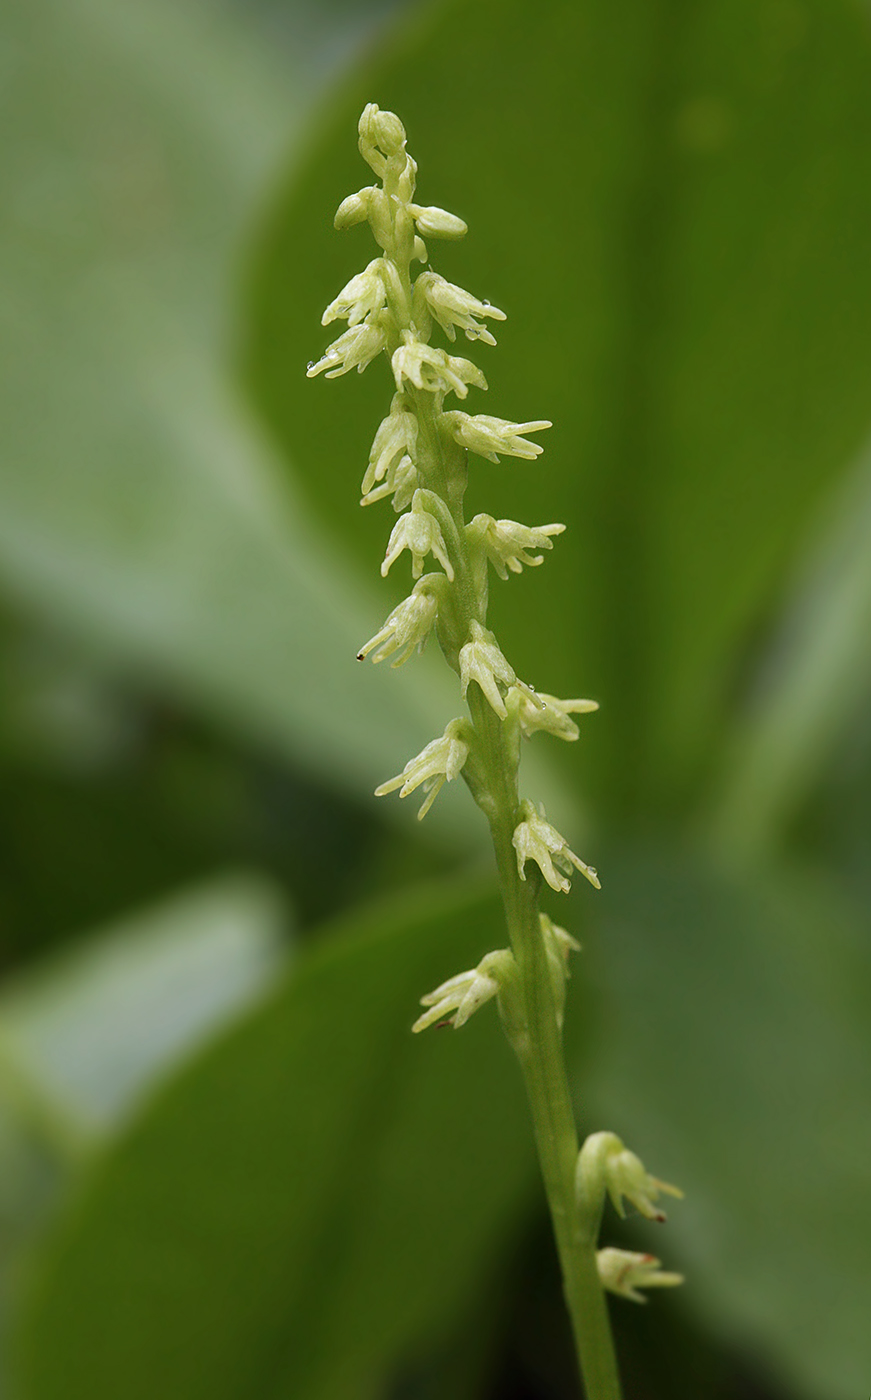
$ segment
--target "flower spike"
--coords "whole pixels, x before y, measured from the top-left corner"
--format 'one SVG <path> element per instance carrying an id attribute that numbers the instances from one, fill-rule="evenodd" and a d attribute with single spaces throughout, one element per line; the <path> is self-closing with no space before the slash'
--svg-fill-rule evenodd
<path id="1" fill-rule="evenodd" d="M 420 819 L 426 815 L 443 786 L 460 776 L 491 825 L 511 942 L 424 996 L 414 1033 L 439 1024 L 459 1028 L 485 1003 L 497 998 L 501 1025 L 524 1067 L 536 1121 L 554 1128 L 536 1137 L 567 1279 L 578 1266 L 594 1286 L 596 1266 L 603 1286 L 641 1302 L 644 1288 L 677 1284 L 680 1276 L 663 1272 L 654 1256 L 595 1247 L 608 1193 L 621 1215 L 627 1205 L 660 1220 L 659 1196 L 679 1191 L 658 1179 L 610 1132 L 591 1135 L 573 1164 L 576 1148 L 564 1073 L 551 1073 L 562 1027 L 571 952 L 580 949 L 576 940 L 538 908 L 543 884 L 566 893 L 577 871 L 599 889 L 598 873 L 579 858 L 537 805 L 517 797 L 521 739 L 543 731 L 569 743 L 580 737 L 575 717 L 597 709 L 595 701 L 538 693 L 519 679 L 486 622 L 491 573 L 502 580 L 540 565 L 566 527 L 556 522 L 531 526 L 481 513 L 468 523 L 465 515 L 470 453 L 496 464 L 505 456 L 534 462 L 544 450 L 535 436 L 551 426 L 549 419 L 520 421 L 464 411 L 470 388 L 488 389 L 485 376 L 474 362 L 431 342 L 434 337 L 496 345 L 493 330 L 506 314 L 429 267 L 428 240 L 462 238 L 468 229 L 459 215 L 416 200 L 417 171 L 400 117 L 369 102 L 358 121 L 359 149 L 375 180 L 342 200 L 334 217 L 338 230 L 367 222 L 379 251 L 356 276 L 350 277 L 323 314 L 323 325 L 348 324 L 307 374 L 335 379 L 385 356 L 396 392 L 375 434 L 362 479 L 361 506 L 389 498 L 396 514 L 381 567 L 383 577 L 407 549 L 414 585 L 357 655 L 400 667 L 435 634 L 447 664 L 457 674 L 470 717 L 454 719 L 394 777 L 378 786 L 375 795 L 421 793 Z M 590 1327 L 599 1385 L 585 1377 L 587 1390 L 617 1395 L 620 1389 L 607 1336 L 607 1310 L 593 1306 L 581 1317 L 575 1289 L 567 1288 L 577 1336 Z M 559 1225 L 571 1205 L 576 1217 L 566 1236 Z M 451 393 L 457 405 L 445 411 Z"/>

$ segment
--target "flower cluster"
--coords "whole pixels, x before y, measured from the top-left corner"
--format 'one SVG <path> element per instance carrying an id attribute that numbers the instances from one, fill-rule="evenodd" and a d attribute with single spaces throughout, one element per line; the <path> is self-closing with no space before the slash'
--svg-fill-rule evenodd
<path id="1" fill-rule="evenodd" d="M 472 712 L 472 721 L 455 721 L 395 778 L 377 788 L 378 795 L 398 790 L 403 797 L 420 787 L 426 796 L 420 815 L 425 815 L 442 786 L 462 771 L 481 808 L 492 818 L 495 798 L 488 791 L 480 701 L 505 729 L 504 754 L 516 754 L 518 737 L 544 731 L 566 741 L 579 737 L 572 716 L 596 709 L 595 702 L 538 694 L 518 678 L 486 622 L 488 565 L 503 579 L 541 562 L 565 527 L 559 523 L 530 526 L 480 513 L 466 526 L 461 509 L 468 453 L 498 464 L 501 455 L 534 462 L 543 448 L 529 437 L 551 427 L 549 420 L 516 421 L 444 407 L 446 398 L 465 400 L 472 388 L 486 389 L 486 379 L 476 364 L 431 342 L 437 329 L 453 344 L 460 330 L 471 343 L 496 344 L 487 323 L 504 322 L 505 312 L 424 266 L 414 275 L 414 265 L 429 262 L 425 240 L 463 238 L 466 222 L 443 208 L 416 203 L 417 165 L 407 151 L 405 130 L 396 115 L 369 103 L 359 122 L 359 148 L 379 182 L 356 191 L 340 204 L 334 223 L 343 230 L 368 221 L 381 252 L 345 285 L 324 312 L 323 325 L 345 320 L 347 327 L 307 373 L 332 378 L 366 366 L 383 353 L 389 362 L 395 388 L 389 412 L 377 428 L 362 483 L 363 505 L 390 498 L 399 517 L 389 537 L 381 570 L 384 577 L 407 550 L 415 585 L 357 655 L 401 665 L 423 647 L 434 629 Z M 516 801 L 513 840 L 519 878 L 525 882 L 527 862 L 536 862 L 550 888 L 565 893 L 576 868 L 598 888 L 597 873 L 580 859 L 532 803 Z M 551 969 L 565 981 L 566 935 L 548 920 L 541 929 Z M 439 568 L 423 576 L 428 560 Z M 563 996 L 555 981 L 559 1014 Z"/>

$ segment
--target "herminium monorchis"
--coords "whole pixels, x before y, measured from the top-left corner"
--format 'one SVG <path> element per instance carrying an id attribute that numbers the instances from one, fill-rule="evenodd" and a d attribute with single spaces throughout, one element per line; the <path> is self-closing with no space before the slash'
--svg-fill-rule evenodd
<path id="1" fill-rule="evenodd" d="M 422 818 L 445 784 L 461 774 L 491 825 L 512 948 L 486 953 L 476 968 L 452 977 L 421 1000 L 426 1009 L 413 1026 L 416 1032 L 438 1023 L 461 1027 L 474 1012 L 494 997 L 524 1070 L 576 1338 L 591 1400 L 613 1400 L 620 1392 L 601 1287 L 643 1302 L 637 1288 L 679 1283 L 680 1275 L 659 1272 L 655 1257 L 595 1247 L 606 1191 L 622 1215 L 624 1198 L 646 1217 L 665 1219 L 655 1203 L 660 1193 L 681 1194 L 648 1174 L 639 1160 L 611 1132 L 590 1135 L 579 1155 L 560 1042 L 569 952 L 580 945 L 537 908 L 542 884 L 565 893 L 576 870 L 598 889 L 597 872 L 575 854 L 541 809 L 518 795 L 520 739 L 542 731 L 569 742 L 579 738 L 573 715 L 595 711 L 596 702 L 538 693 L 519 679 L 487 624 L 488 564 L 501 579 L 541 563 L 563 524 L 529 526 L 480 514 L 467 524 L 463 512 L 469 453 L 498 464 L 501 455 L 534 461 L 544 449 L 528 437 L 552 426 L 547 420 L 516 422 L 443 407 L 448 394 L 465 402 L 470 388 L 487 389 L 485 377 L 473 362 L 430 343 L 436 325 L 452 344 L 459 329 L 469 341 L 494 346 L 495 338 L 485 323 L 505 321 L 504 312 L 432 272 L 424 239 L 459 239 L 468 229 L 452 212 L 414 202 L 417 166 L 406 150 L 406 133 L 398 117 L 369 103 L 359 121 L 359 149 L 379 181 L 345 198 L 334 219 L 339 230 L 367 221 L 382 252 L 351 280 L 324 312 L 323 325 L 344 319 L 349 326 L 307 372 L 333 379 L 387 355 L 395 386 L 389 412 L 376 432 L 362 483 L 362 506 L 390 498 L 399 518 L 390 535 L 381 569 L 383 576 L 407 549 L 415 585 L 358 655 L 404 664 L 434 633 L 457 676 L 470 713 L 453 721 L 376 794 L 423 792 Z"/>

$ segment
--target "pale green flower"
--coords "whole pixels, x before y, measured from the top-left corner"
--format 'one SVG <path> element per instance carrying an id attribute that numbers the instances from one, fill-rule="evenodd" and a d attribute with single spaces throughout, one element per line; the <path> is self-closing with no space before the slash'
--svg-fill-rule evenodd
<path id="1" fill-rule="evenodd" d="M 496 345 L 495 338 L 475 317 L 487 317 L 498 320 L 506 320 L 505 313 L 487 302 L 477 299 L 460 287 L 451 283 L 432 271 L 421 273 L 415 284 L 415 300 L 423 302 L 430 313 L 442 328 L 452 342 L 456 339 L 456 327 L 461 328 L 469 340 L 480 340 L 489 345 Z"/>
<path id="2" fill-rule="evenodd" d="M 439 522 L 424 506 L 421 492 L 415 491 L 411 510 L 401 517 L 391 533 L 381 571 L 382 576 L 386 577 L 391 566 L 406 548 L 412 553 L 412 577 L 421 578 L 425 556 L 431 553 L 443 567 L 449 580 L 453 581 L 454 573 Z"/>
<path id="3" fill-rule="evenodd" d="M 553 425 L 547 420 L 538 420 L 522 423 L 515 423 L 486 415 L 470 416 L 458 410 L 443 414 L 441 422 L 458 442 L 469 450 L 493 462 L 499 462 L 498 452 L 532 461 L 545 450 L 538 444 L 529 442 L 522 437 L 523 433 L 543 431 Z"/>
<path id="4" fill-rule="evenodd" d="M 437 1023 L 447 1023 L 458 1029 L 484 1004 L 498 994 L 501 982 L 512 973 L 514 966 L 513 954 L 507 948 L 488 953 L 474 969 L 454 976 L 430 993 L 421 998 L 421 1005 L 431 1008 L 412 1025 L 413 1032 L 419 1032 Z"/>
<path id="5" fill-rule="evenodd" d="M 372 313 L 383 309 L 386 304 L 386 291 L 384 273 L 384 259 L 376 258 L 371 261 L 363 271 L 352 278 L 325 311 L 322 318 L 322 325 L 326 326 L 337 319 L 347 319 L 350 327 L 354 327 Z"/>
<path id="6" fill-rule="evenodd" d="M 567 742 L 577 741 L 579 734 L 578 726 L 568 717 L 572 714 L 583 714 L 595 712 L 599 707 L 597 702 L 586 699 L 571 699 L 563 700 L 544 692 L 535 692 L 533 698 L 525 688 L 519 687 L 511 692 L 507 702 L 519 719 L 521 731 L 526 738 L 537 732 L 546 732 Z"/>
<path id="7" fill-rule="evenodd" d="M 518 872 L 522 880 L 526 880 L 525 865 L 529 859 L 537 863 L 548 885 L 556 891 L 566 893 L 571 889 L 572 866 L 581 872 L 596 889 L 601 888 L 595 868 L 585 864 L 570 848 L 559 832 L 545 820 L 543 807 L 539 813 L 531 802 L 525 800 L 521 805 L 522 820 L 516 827 L 512 840 L 516 852 Z"/>
<path id="8" fill-rule="evenodd" d="M 418 433 L 418 421 L 400 392 L 393 397 L 390 413 L 379 425 L 370 451 L 368 464 L 361 488 L 364 497 L 368 497 L 377 483 L 382 482 L 403 455 L 407 454 L 411 459 L 415 458 Z"/>
<path id="9" fill-rule="evenodd" d="M 307 377 L 313 378 L 326 370 L 325 378 L 331 379 L 343 375 L 356 367 L 360 373 L 387 345 L 388 322 L 387 313 L 377 313 L 369 319 L 345 331 L 326 351 L 320 361 L 312 364 L 307 368 Z"/>
<path id="10" fill-rule="evenodd" d="M 496 572 L 502 580 L 507 580 L 508 572 L 521 573 L 524 565 L 530 567 L 540 565 L 543 561 L 543 555 L 530 555 L 529 550 L 550 550 L 553 546 L 551 537 L 563 533 L 566 525 L 555 523 L 532 528 L 510 520 L 495 520 L 487 514 L 477 514 L 465 529 L 469 540 L 483 548 Z"/>
<path id="11" fill-rule="evenodd" d="M 401 774 L 379 786 L 374 793 L 379 797 L 399 789 L 400 798 L 404 798 L 419 787 L 424 787 L 425 800 L 418 813 L 419 821 L 426 815 L 445 782 L 453 781 L 460 773 L 468 757 L 471 728 L 467 720 L 455 719 L 448 724 L 442 736 L 432 741 L 416 756 L 406 764 Z"/>
<path id="12" fill-rule="evenodd" d="M 464 358 L 451 356 L 439 348 L 411 339 L 406 331 L 406 342 L 394 352 L 391 362 L 397 389 L 401 389 L 404 381 L 408 381 L 418 389 L 436 393 L 455 392 L 459 398 L 466 398 L 469 384 L 486 390 L 487 386 L 485 377 L 478 367 Z"/>
<path id="13" fill-rule="evenodd" d="M 661 1261 L 651 1254 L 628 1251 L 611 1247 L 597 1250 L 597 1264 L 600 1280 L 608 1291 L 642 1304 L 648 1301 L 637 1289 L 642 1288 L 679 1286 L 684 1282 L 684 1276 L 677 1273 L 661 1271 Z"/>
<path id="14" fill-rule="evenodd" d="M 410 503 L 420 484 L 420 476 L 412 460 L 408 455 L 404 455 L 389 468 L 383 482 L 360 498 L 360 506 L 367 506 L 389 496 L 393 497 L 392 506 L 396 512 L 404 510 Z"/>
<path id="15" fill-rule="evenodd" d="M 586 1139 L 579 1155 L 577 1170 L 577 1187 L 579 1196 L 590 1196 L 598 1190 L 607 1190 L 615 1209 L 621 1218 L 625 1218 L 624 1197 L 646 1218 L 662 1222 L 667 1218 L 657 1204 L 658 1198 L 662 1193 L 682 1200 L 683 1191 L 650 1175 L 637 1155 L 627 1149 L 616 1134 L 609 1132 L 597 1132 Z"/>
<path id="16" fill-rule="evenodd" d="M 493 633 L 473 620 L 470 626 L 470 641 L 463 646 L 459 653 L 459 660 L 462 694 L 465 699 L 469 684 L 473 681 L 477 683 L 491 706 L 501 718 L 505 719 L 507 712 L 500 686 L 509 687 L 517 683 L 516 675 L 499 648 Z"/>
<path id="17" fill-rule="evenodd" d="M 357 660 L 364 660 L 371 652 L 374 665 L 398 653 L 396 659 L 391 663 L 394 668 L 404 663 L 416 649 L 422 652 L 438 615 L 438 590 L 442 576 L 433 574 L 425 576 L 415 586 L 411 594 L 393 609 L 382 627 L 360 650 Z"/>

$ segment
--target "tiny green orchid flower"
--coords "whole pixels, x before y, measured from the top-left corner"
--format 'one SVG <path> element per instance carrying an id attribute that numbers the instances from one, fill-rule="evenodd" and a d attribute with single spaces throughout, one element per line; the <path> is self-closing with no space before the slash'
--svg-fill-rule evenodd
<path id="1" fill-rule="evenodd" d="M 412 1025 L 412 1031 L 417 1033 L 436 1024 L 450 1024 L 456 1029 L 461 1028 L 476 1011 L 499 993 L 502 983 L 514 972 L 514 958 L 510 950 L 504 949 L 487 954 L 475 968 L 450 978 L 433 991 L 421 998 L 421 1004 L 429 1009 Z"/>
<path id="2" fill-rule="evenodd" d="M 378 786 L 374 796 L 383 796 L 399 789 L 399 798 L 403 798 L 422 786 L 426 798 L 418 813 L 419 821 L 425 817 L 445 782 L 451 782 L 459 775 L 468 757 L 471 736 L 469 723 L 461 718 L 448 723 L 443 735 L 427 744 L 423 750 L 406 764 L 400 775 Z"/>
<path id="3" fill-rule="evenodd" d="M 602 1284 L 608 1291 L 641 1304 L 647 1303 L 647 1299 L 637 1289 L 643 1288 L 680 1286 L 685 1280 L 681 1274 L 661 1271 L 661 1261 L 651 1254 L 634 1252 L 610 1247 L 597 1251 L 597 1267 Z"/>
<path id="4" fill-rule="evenodd" d="M 601 888 L 596 870 L 582 861 L 570 848 L 559 832 L 545 820 L 543 807 L 539 812 L 530 801 L 524 801 L 521 805 L 522 820 L 515 829 L 513 839 L 520 879 L 526 881 L 525 866 L 527 861 L 532 860 L 538 865 L 547 883 L 556 891 L 566 893 L 571 889 L 572 866 L 578 870 L 597 889 Z"/>

